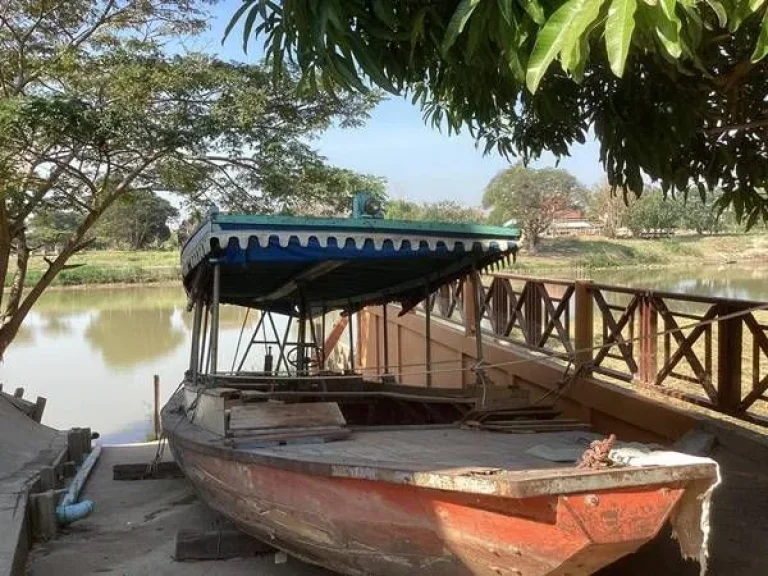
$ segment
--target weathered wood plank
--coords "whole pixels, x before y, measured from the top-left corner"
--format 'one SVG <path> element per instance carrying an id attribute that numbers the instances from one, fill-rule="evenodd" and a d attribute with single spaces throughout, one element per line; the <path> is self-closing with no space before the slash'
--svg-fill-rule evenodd
<path id="1" fill-rule="evenodd" d="M 129 481 L 153 479 L 184 478 L 183 473 L 175 461 L 162 461 L 156 463 L 154 466 L 150 463 L 137 463 L 115 464 L 113 467 L 113 481 Z"/>
<path id="2" fill-rule="evenodd" d="M 174 557 L 176 561 L 205 560 L 212 560 L 250 557 L 276 551 L 273 547 L 233 528 L 202 532 L 190 530 L 180 530 L 176 537 Z"/>
<path id="3" fill-rule="evenodd" d="M 252 429 L 287 428 L 321 426 L 340 426 L 346 423 L 337 402 L 292 403 L 286 404 L 271 402 L 264 402 L 239 406 L 233 406 L 230 410 L 229 431 Z"/>
<path id="4" fill-rule="evenodd" d="M 185 388 L 185 406 L 188 416 L 192 422 L 210 431 L 223 436 L 226 434 L 226 421 L 224 409 L 225 402 L 225 398 L 217 394 L 191 388 Z"/>

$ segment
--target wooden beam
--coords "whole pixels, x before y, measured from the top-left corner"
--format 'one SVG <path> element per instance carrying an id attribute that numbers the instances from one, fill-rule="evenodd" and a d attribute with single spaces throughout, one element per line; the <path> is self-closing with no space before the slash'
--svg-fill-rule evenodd
<path id="1" fill-rule="evenodd" d="M 279 299 L 289 295 L 296 291 L 300 283 L 307 283 L 320 277 L 338 268 L 346 263 L 346 261 L 326 261 L 317 264 L 303 271 L 267 295 L 259 298 L 254 301 L 259 302 L 267 302 Z"/>
<path id="2" fill-rule="evenodd" d="M 135 463 L 115 464 L 113 467 L 113 481 L 129 481 L 153 479 L 184 478 L 183 473 L 177 463 L 172 461 L 161 461 L 154 465 L 151 463 Z"/>
<path id="3" fill-rule="evenodd" d="M 328 336 L 323 345 L 323 354 L 325 359 L 327 359 L 339 341 L 349 321 L 349 316 L 345 315 L 341 315 L 332 328 Z"/>
<path id="4" fill-rule="evenodd" d="M 273 547 L 233 528 L 224 529 L 202 532 L 191 530 L 180 530 L 176 537 L 174 557 L 176 561 L 205 560 L 214 560 L 249 557 L 276 551 Z"/>

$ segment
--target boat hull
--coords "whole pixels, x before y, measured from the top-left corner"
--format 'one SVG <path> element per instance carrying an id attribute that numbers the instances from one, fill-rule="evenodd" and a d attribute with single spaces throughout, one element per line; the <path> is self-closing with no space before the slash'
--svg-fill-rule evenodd
<path id="1" fill-rule="evenodd" d="M 658 533 L 685 490 L 684 482 L 574 494 L 513 498 L 430 489 L 381 481 L 311 474 L 217 455 L 186 442 L 178 442 L 171 433 L 170 442 L 175 457 L 205 502 L 246 532 L 304 560 L 346 574 L 504 575 L 589 574 L 638 548 Z"/>

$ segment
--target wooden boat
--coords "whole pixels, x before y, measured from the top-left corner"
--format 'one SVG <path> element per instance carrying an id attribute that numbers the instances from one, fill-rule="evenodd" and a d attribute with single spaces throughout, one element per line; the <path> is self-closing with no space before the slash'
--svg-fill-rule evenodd
<path id="1" fill-rule="evenodd" d="M 175 457 L 203 500 L 246 532 L 304 560 L 345 574 L 426 575 L 491 574 L 495 575 L 590 574 L 638 548 L 654 536 L 668 519 L 686 521 L 684 552 L 696 555 L 704 537 L 698 532 L 697 497 L 708 494 L 717 474 L 714 462 L 681 458 L 672 464 L 601 467 L 608 447 L 588 444 L 601 437 L 577 422 L 558 418 L 556 407 L 531 405 L 523 389 L 490 389 L 480 370 L 477 385 L 463 390 L 426 389 L 395 383 L 391 377 L 368 379 L 349 366 L 343 371 L 328 370 L 324 317 L 336 309 L 350 315 L 365 306 L 398 303 L 404 312 L 450 280 L 482 269 L 514 254 L 518 234 L 515 230 L 459 225 L 417 224 L 374 219 L 305 219 L 214 214 L 208 218 L 186 244 L 181 258 L 184 280 L 195 314 L 190 365 L 182 385 L 163 410 L 163 428 Z M 218 370 L 218 307 L 224 303 L 260 309 L 260 319 L 237 370 Z M 282 313 L 297 324 L 297 340 L 268 340 L 265 325 L 277 329 L 271 313 Z M 265 371 L 244 371 L 245 358 L 255 347 L 274 345 L 279 354 L 276 367 L 265 355 Z M 575 461 L 584 452 L 603 450 L 594 468 L 579 468 Z"/>

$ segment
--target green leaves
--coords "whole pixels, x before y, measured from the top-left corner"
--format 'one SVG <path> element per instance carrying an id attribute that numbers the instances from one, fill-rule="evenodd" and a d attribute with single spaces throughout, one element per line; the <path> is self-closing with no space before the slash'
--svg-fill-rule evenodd
<path id="1" fill-rule="evenodd" d="M 608 13 L 605 28 L 605 40 L 608 57 L 611 69 L 616 76 L 622 77 L 635 24 L 634 14 L 637 7 L 637 0 L 612 0 Z"/>
<path id="2" fill-rule="evenodd" d="M 751 57 L 752 63 L 756 63 L 763 59 L 768 53 L 768 10 L 764 13 L 760 33 L 754 51 Z"/>
<path id="3" fill-rule="evenodd" d="M 526 77 L 526 84 L 531 92 L 535 93 L 543 77 L 553 60 L 560 54 L 568 54 L 581 40 L 582 35 L 597 17 L 603 0 L 569 0 L 551 16 L 538 34 L 529 62 Z M 572 58 L 568 58 L 569 64 L 576 61 Z"/>
<path id="4" fill-rule="evenodd" d="M 481 0 L 462 0 L 456 9 L 449 23 L 442 45 L 443 54 L 451 48 L 462 31 L 473 12 Z"/>
<path id="5" fill-rule="evenodd" d="M 532 19 L 536 24 L 542 25 L 546 20 L 544 11 L 542 7 L 537 0 L 519 0 L 519 2 L 522 6 L 525 11 Z"/>
<path id="6" fill-rule="evenodd" d="M 455 130 L 468 127 L 484 151 L 535 159 L 546 151 L 560 157 L 594 131 L 609 182 L 628 194 L 639 195 L 650 178 L 671 192 L 699 184 L 710 190 L 721 185 L 727 206 L 741 202 L 745 218 L 768 204 L 768 145 L 765 122 L 765 87 L 768 83 L 768 33 L 764 19 L 768 0 L 459 0 L 421 2 L 398 0 L 252 0 L 251 8 L 239 12 L 242 21 L 255 10 L 249 33 L 263 40 L 269 59 L 294 62 L 313 89 L 344 87 L 356 91 L 373 86 L 411 97 L 422 109 L 426 123 Z"/>

